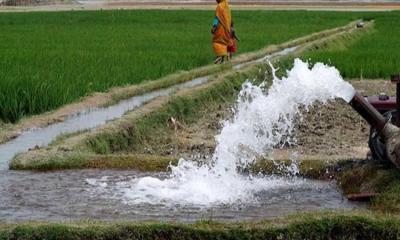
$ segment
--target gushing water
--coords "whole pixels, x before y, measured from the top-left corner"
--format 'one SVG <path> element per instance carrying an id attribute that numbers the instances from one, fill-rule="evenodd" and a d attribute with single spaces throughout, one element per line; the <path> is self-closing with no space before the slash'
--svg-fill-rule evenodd
<path id="1" fill-rule="evenodd" d="M 197 205 L 202 206 L 247 204 L 256 204 L 259 193 L 276 189 L 301 187 L 306 181 L 296 177 L 280 177 L 276 176 L 248 175 L 239 172 L 237 168 L 246 167 L 260 157 L 267 157 L 273 148 L 285 145 L 294 141 L 295 120 L 301 117 L 300 110 L 309 106 L 317 101 L 324 103 L 335 98 L 341 98 L 349 102 L 355 93 L 352 86 L 343 79 L 335 68 L 319 63 L 315 64 L 312 68 L 306 63 L 296 58 L 293 68 L 287 72 L 287 76 L 280 79 L 274 75 L 272 86 L 267 89 L 266 82 L 256 86 L 250 82 L 244 83 L 238 97 L 233 118 L 225 121 L 221 133 L 216 137 L 217 147 L 209 163 L 201 164 L 183 159 L 180 160 L 177 166 L 171 166 L 171 175 L 165 179 L 150 177 L 145 177 L 120 184 L 116 190 L 124 196 L 124 200 L 129 204 L 159 204 L 167 206 Z M 292 169 L 296 174 L 296 167 Z"/>

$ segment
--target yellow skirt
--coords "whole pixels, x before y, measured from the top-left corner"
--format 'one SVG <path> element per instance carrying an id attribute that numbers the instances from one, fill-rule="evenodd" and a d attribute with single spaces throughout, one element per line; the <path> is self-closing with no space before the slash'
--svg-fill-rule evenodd
<path id="1" fill-rule="evenodd" d="M 220 56 L 227 56 L 227 46 L 225 44 L 217 43 L 214 42 L 213 45 L 213 49 L 215 53 L 215 55 L 219 57 Z"/>

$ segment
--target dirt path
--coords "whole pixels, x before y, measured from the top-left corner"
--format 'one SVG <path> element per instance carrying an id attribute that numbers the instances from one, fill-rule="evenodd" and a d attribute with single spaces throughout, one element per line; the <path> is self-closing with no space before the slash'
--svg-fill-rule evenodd
<path id="1" fill-rule="evenodd" d="M 82 10 L 117 9 L 200 9 L 209 10 L 215 8 L 215 2 L 210 0 L 208 1 L 157 1 L 95 1 L 76 1 L 75 3 L 26 6 L 0 6 L 0 12 L 15 11 L 59 11 Z M 261 10 L 323 10 L 346 11 L 383 11 L 400 10 L 400 2 L 365 2 L 345 1 L 339 2 L 317 1 L 239 1 L 230 1 L 231 6 L 236 10 L 244 10 L 248 9 Z"/>
<path id="2" fill-rule="evenodd" d="M 340 2 L 318 1 L 230 1 L 230 5 L 236 9 L 294 9 L 317 10 L 315 9 L 324 10 L 340 10 L 347 11 L 376 10 L 380 11 L 385 10 L 395 10 L 400 9 L 400 3 L 396 2 L 356 2 L 352 1 Z M 181 8 L 202 9 L 215 8 L 215 1 L 190 1 L 186 2 L 178 1 L 114 1 L 104 4 L 108 7 L 137 8 L 157 8 L 168 9 Z"/>
<path id="3" fill-rule="evenodd" d="M 116 9 L 163 9 L 167 10 L 171 9 L 204 9 L 209 10 L 215 8 L 215 1 L 210 0 L 206 1 L 202 0 L 196 1 L 137 1 L 133 0 L 129 1 L 73 1 L 65 3 L 31 5 L 27 4 L 29 1 L 24 2 L 24 6 L 5 6 L 0 4 L 0 12 L 17 11 L 59 11 L 82 10 Z M 236 10 L 248 10 L 252 9 L 261 10 L 279 10 L 283 9 L 288 10 L 322 10 L 326 11 L 330 10 L 339 11 L 391 11 L 400 9 L 400 2 L 393 1 L 381 2 L 367 2 L 345 1 L 340 2 L 324 1 L 250 1 L 245 1 L 239 0 L 237 1 L 230 1 L 231 6 Z"/>

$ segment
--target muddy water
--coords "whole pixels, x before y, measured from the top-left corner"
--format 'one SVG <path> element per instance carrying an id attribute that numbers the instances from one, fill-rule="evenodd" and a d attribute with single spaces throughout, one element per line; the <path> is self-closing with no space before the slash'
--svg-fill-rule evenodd
<path id="1" fill-rule="evenodd" d="M 0 173 L 0 222 L 13 222 L 31 220 L 73 220 L 90 218 L 100 220 L 138 220 L 178 221 L 191 222 L 197 220 L 211 219 L 228 221 L 249 220 L 254 220 L 295 213 L 301 211 L 324 209 L 352 209 L 362 207 L 346 201 L 337 190 L 334 183 L 296 179 L 292 180 L 299 183 L 294 186 L 283 186 L 270 189 L 257 195 L 258 203 L 249 205 L 239 204 L 212 206 L 205 207 L 192 205 L 182 206 L 139 204 L 131 204 L 124 200 L 124 192 L 120 190 L 142 177 L 147 176 L 157 177 L 162 179 L 167 177 L 165 173 L 153 174 L 130 171 L 115 171 L 83 170 L 81 171 L 68 171 L 48 173 L 37 173 L 9 171 L 6 175 Z"/>

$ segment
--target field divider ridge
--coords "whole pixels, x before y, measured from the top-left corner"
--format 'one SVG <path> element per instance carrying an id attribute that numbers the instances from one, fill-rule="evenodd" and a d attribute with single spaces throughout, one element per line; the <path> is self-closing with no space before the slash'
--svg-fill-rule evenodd
<path id="1" fill-rule="evenodd" d="M 180 105 L 199 102 L 206 106 L 213 101 L 213 96 L 217 95 L 218 101 L 234 101 L 237 92 L 243 82 L 265 72 L 259 70 L 267 65 L 256 60 L 266 55 L 256 53 L 252 53 L 242 57 L 241 61 L 234 59 L 233 63 L 251 62 L 251 64 L 244 64 L 242 68 L 223 71 L 210 77 L 208 81 L 192 88 L 182 89 L 170 95 L 159 97 L 126 114 L 122 118 L 114 120 L 92 131 L 67 135 L 61 137 L 48 147 L 35 149 L 15 156 L 10 164 L 10 169 L 17 170 L 37 170 L 41 171 L 83 168 L 103 168 L 142 169 L 141 159 L 156 159 L 159 154 L 153 153 L 146 157 L 144 153 L 137 154 L 128 151 L 129 145 L 135 144 L 135 140 L 142 145 L 137 147 L 145 148 L 149 133 L 158 131 L 156 126 L 151 126 L 147 128 L 139 129 L 141 120 L 145 119 L 156 122 L 162 129 L 167 117 L 169 117 L 168 112 L 171 108 L 177 108 L 181 112 Z M 301 44 L 293 52 L 289 53 L 292 57 L 300 54 L 305 51 L 322 48 L 339 37 L 356 34 L 356 21 L 344 26 L 334 30 L 328 30 L 320 33 L 325 37 L 317 38 L 318 34 L 313 34 L 311 38 L 303 38 L 291 41 L 282 46 L 291 47 Z M 177 162 L 176 156 L 161 156 L 165 168 L 171 162 Z M 277 55 L 271 60 L 276 60 L 287 57 L 287 55 Z M 272 53 L 276 53 L 280 46 L 274 46 Z M 368 23 L 364 29 L 372 27 L 373 23 Z M 156 164 L 155 169 L 159 170 L 161 166 Z M 105 158 L 113 160 L 106 163 Z M 262 53 L 269 53 L 265 48 Z M 139 135 L 132 138 L 134 134 Z"/>
<path id="2" fill-rule="evenodd" d="M 121 101 L 143 94 L 160 89 L 166 88 L 178 84 L 189 81 L 193 79 L 220 73 L 231 70 L 233 65 L 244 64 L 261 58 L 265 56 L 282 50 L 332 35 L 355 27 L 358 21 L 353 21 L 347 25 L 331 29 L 326 30 L 308 35 L 276 45 L 270 45 L 262 49 L 248 53 L 244 53 L 237 56 L 229 63 L 218 65 L 208 65 L 188 71 L 179 71 L 157 80 L 145 81 L 144 83 L 122 87 L 114 87 L 105 92 L 97 92 L 83 98 L 77 102 L 63 106 L 56 110 L 45 113 L 24 118 L 15 124 L 8 124 L 0 130 L 0 144 L 11 140 L 17 137 L 22 133 L 33 129 L 42 128 L 57 123 L 62 122 L 77 115 L 80 115 L 97 108 L 101 108 L 116 104 Z"/>

